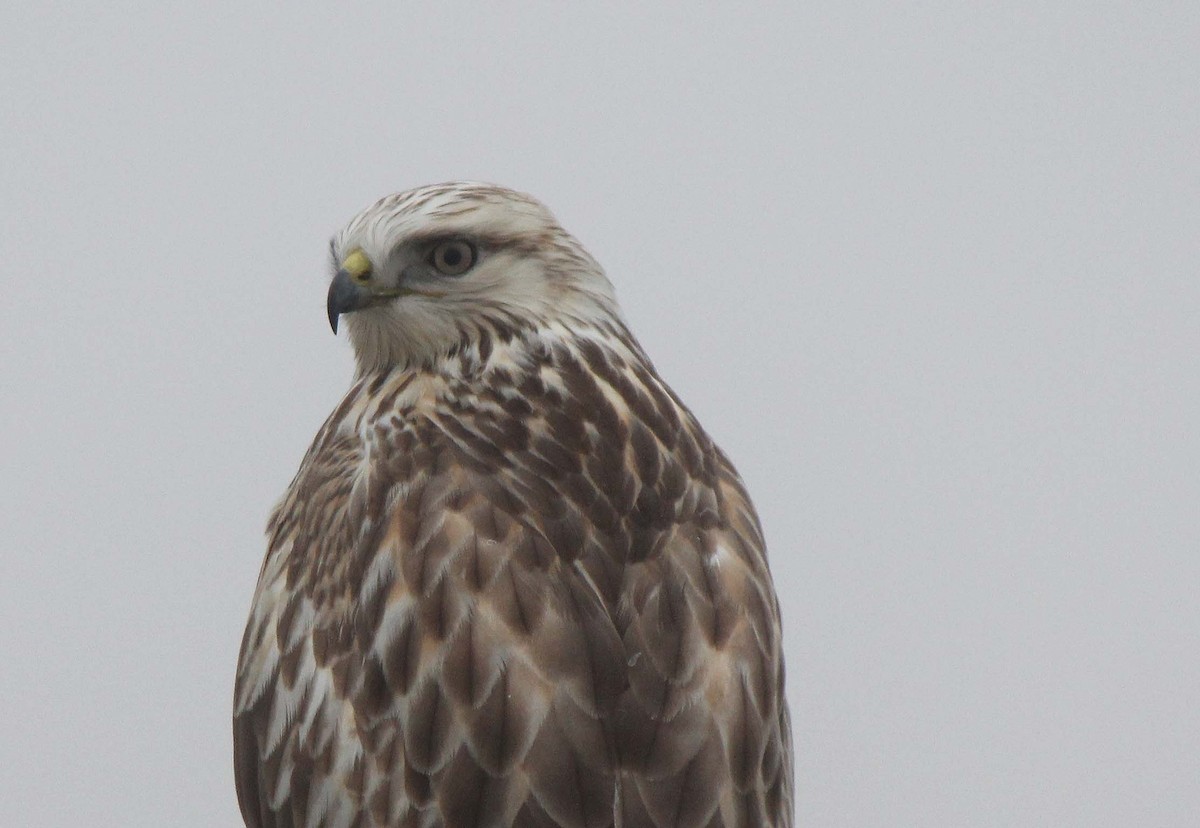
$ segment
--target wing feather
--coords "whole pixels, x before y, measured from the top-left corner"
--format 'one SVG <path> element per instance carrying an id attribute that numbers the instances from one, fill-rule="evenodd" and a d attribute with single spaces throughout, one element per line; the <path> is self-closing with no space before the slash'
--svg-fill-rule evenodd
<path id="1" fill-rule="evenodd" d="M 507 352 L 500 369 L 469 389 L 433 374 L 363 378 L 322 429 L 268 528 L 269 545 L 241 653 L 235 697 L 235 775 L 247 826 L 539 825 L 567 827 L 791 825 L 790 735 L 783 701 L 778 612 L 757 519 L 737 473 L 629 342 L 619 349 L 585 339 L 526 348 L 525 364 Z"/>

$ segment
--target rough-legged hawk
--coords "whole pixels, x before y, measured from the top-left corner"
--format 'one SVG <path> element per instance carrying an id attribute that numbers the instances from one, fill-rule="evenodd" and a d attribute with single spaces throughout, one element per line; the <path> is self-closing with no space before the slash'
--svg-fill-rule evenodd
<path id="1" fill-rule="evenodd" d="M 777 606 L 758 520 L 737 471 L 662 380 L 624 323 L 602 268 L 538 201 L 495 186 L 453 182 L 384 198 L 352 220 L 332 241 L 336 272 L 327 297 L 333 329 L 343 314 L 358 362 L 355 383 L 317 435 L 288 491 L 269 520 L 269 543 L 240 654 L 235 691 L 234 744 L 237 794 L 247 826 L 615 826 L 791 826 L 791 752 Z"/>

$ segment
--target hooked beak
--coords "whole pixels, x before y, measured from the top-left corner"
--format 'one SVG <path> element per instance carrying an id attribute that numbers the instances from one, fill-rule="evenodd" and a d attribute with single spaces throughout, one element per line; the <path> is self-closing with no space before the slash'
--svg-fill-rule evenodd
<path id="1" fill-rule="evenodd" d="M 382 294 L 372 283 L 372 263 L 362 250 L 356 248 L 350 252 L 342 262 L 330 286 L 327 298 L 327 309 L 329 321 L 333 332 L 337 333 L 339 316 L 384 301 L 393 294 Z"/>
<path id="2" fill-rule="evenodd" d="M 355 282 L 350 272 L 344 269 L 339 269 L 336 274 L 330 286 L 327 298 L 327 310 L 329 322 L 333 332 L 337 333 L 339 316 L 344 313 L 348 313 L 357 310 L 370 304 L 373 297 L 370 291 L 363 286 Z"/>
<path id="3" fill-rule="evenodd" d="M 416 293 L 401 285 L 388 287 L 373 279 L 371 262 L 361 250 L 356 249 L 347 256 L 333 278 L 327 297 L 327 313 L 332 331 L 337 334 L 339 315 L 384 304 L 394 299 Z"/>

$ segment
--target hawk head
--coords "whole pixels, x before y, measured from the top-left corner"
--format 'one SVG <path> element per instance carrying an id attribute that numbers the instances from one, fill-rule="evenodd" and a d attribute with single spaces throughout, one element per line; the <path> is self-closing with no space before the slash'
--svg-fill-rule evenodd
<path id="1" fill-rule="evenodd" d="M 599 265 L 539 202 L 524 194 L 486 184 L 458 182 L 419 188 L 384 198 L 356 216 L 330 242 L 335 272 L 328 294 L 328 320 L 336 333 L 340 316 L 344 314 L 360 372 L 428 364 L 488 330 L 534 328 L 560 323 L 568 327 L 620 320 L 613 289 Z"/>

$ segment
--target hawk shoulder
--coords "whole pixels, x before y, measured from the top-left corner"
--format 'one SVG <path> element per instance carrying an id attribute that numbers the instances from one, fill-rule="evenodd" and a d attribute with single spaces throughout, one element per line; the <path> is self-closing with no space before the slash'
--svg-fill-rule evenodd
<path id="1" fill-rule="evenodd" d="M 235 702 L 235 762 L 239 798 L 247 825 L 467 825 L 626 826 L 791 825 L 791 768 L 778 613 L 757 517 L 734 468 L 654 372 L 631 339 L 532 335 L 461 351 L 440 371 L 388 371 L 362 377 L 322 428 L 269 525 L 269 545 L 241 652 Z"/>

